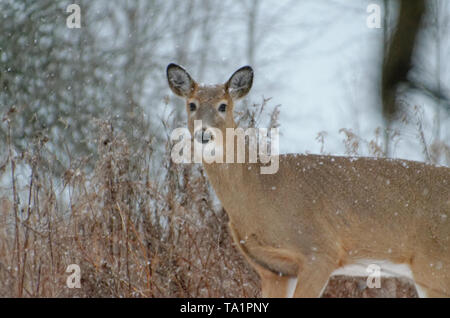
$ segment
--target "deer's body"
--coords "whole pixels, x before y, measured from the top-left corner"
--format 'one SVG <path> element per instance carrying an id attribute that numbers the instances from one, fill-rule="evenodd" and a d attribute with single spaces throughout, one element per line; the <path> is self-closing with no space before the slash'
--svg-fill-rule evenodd
<path id="1" fill-rule="evenodd" d="M 450 178 L 448 168 L 427 166 L 419 162 L 373 158 L 355 158 L 309 155 L 281 155 L 279 172 L 273 175 L 262 175 L 254 164 L 206 164 L 205 168 L 211 183 L 229 216 L 234 239 L 249 260 L 264 269 L 288 277 L 296 277 L 301 270 L 308 272 L 308 268 L 313 271 L 327 263 L 327 273 L 322 274 L 325 281 L 318 282 L 315 290 L 306 290 L 304 296 L 314 296 L 322 290 L 332 272 L 339 268 L 365 259 L 384 260 L 410 266 L 413 274 L 415 267 L 424 268 L 429 275 L 415 278 L 417 283 L 425 289 L 432 281 L 444 288 L 450 288 L 450 223 L 448 219 L 450 212 Z"/>
<path id="2" fill-rule="evenodd" d="M 292 287 L 296 297 L 316 297 L 320 295 L 330 276 L 335 270 L 362 260 L 383 260 L 409 266 L 415 281 L 429 296 L 450 296 L 450 169 L 410 161 L 375 158 L 358 158 L 312 155 L 279 155 L 279 171 L 274 174 L 260 174 L 259 164 L 244 163 L 240 164 L 204 163 L 208 177 L 230 220 L 230 230 L 235 242 L 250 263 L 260 274 L 264 296 L 286 297 Z M 227 93 L 235 75 L 222 88 L 215 86 L 214 96 L 207 99 L 199 97 L 207 87 L 200 88 L 194 83 L 184 92 L 188 106 L 194 99 L 201 107 L 189 114 L 189 128 L 193 119 L 204 119 L 208 112 L 207 124 L 222 129 L 235 126 L 232 114 L 233 96 Z M 229 107 L 224 115 L 214 116 L 214 109 L 225 100 Z M 170 65 L 168 69 L 169 82 L 174 91 L 173 83 L 181 83 L 170 79 Z M 246 86 L 239 81 L 237 88 Z M 220 91 L 224 96 L 216 96 Z"/>

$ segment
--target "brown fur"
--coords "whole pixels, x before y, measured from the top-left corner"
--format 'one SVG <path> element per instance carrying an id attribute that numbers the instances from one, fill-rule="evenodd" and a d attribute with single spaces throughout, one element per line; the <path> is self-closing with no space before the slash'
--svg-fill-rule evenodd
<path id="1" fill-rule="evenodd" d="M 229 216 L 231 233 L 236 244 L 259 274 L 262 280 L 263 296 L 286 297 L 288 279 L 297 277 L 298 281 L 294 297 L 317 297 L 335 269 L 362 259 L 380 259 L 410 265 L 415 281 L 431 296 L 450 297 L 450 169 L 403 160 L 289 154 L 279 156 L 279 171 L 271 175 L 260 174 L 260 164 L 204 164 L 211 184 Z M 227 89 L 228 85 L 202 86 L 194 85 L 194 89 L 185 97 L 187 105 L 192 101 L 198 103 L 198 108 L 194 114 L 189 113 L 188 126 L 193 134 L 193 120 L 201 119 L 209 125 L 220 129 L 225 137 L 225 128 L 236 128 L 233 117 L 233 101 Z M 216 106 L 224 100 L 228 106 L 225 118 L 218 116 Z"/>

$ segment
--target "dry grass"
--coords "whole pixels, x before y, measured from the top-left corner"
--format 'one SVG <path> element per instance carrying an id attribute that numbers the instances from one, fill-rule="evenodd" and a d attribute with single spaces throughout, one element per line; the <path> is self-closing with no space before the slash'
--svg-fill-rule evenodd
<path id="1" fill-rule="evenodd" d="M 127 138 L 115 130 L 111 120 L 96 122 L 98 155 L 93 172 L 84 167 L 88 158 L 71 158 L 71 163 L 62 176 L 52 175 L 52 156 L 43 137 L 36 139 L 26 152 L 18 154 L 10 143 L 1 170 L 8 183 L 0 191 L 0 297 L 259 297 L 258 277 L 233 246 L 227 231 L 227 217 L 214 196 L 201 165 L 176 165 L 171 162 L 168 150 L 156 177 L 148 169 L 155 156 L 148 146 L 138 155 L 131 153 Z M 81 269 L 81 289 L 66 288 L 66 280 L 70 273 L 65 272 L 68 264 L 78 264 Z M 6 118 L 5 122 L 13 129 L 13 120 Z M 166 149 L 171 150 L 171 143 L 167 140 Z"/>
<path id="2" fill-rule="evenodd" d="M 166 141 L 165 157 L 161 160 L 158 174 L 152 173 L 149 167 L 156 158 L 151 147 L 145 147 L 137 154 L 130 150 L 128 138 L 115 129 L 112 120 L 103 120 L 96 123 L 98 130 L 94 139 L 98 152 L 93 171 L 85 167 L 89 158 L 70 157 L 70 163 L 61 175 L 55 175 L 52 170 L 55 160 L 46 136 L 37 136 L 25 152 L 19 152 L 7 141 L 5 151 L 0 159 L 0 180 L 4 181 L 0 191 L 0 297 L 260 297 L 259 279 L 233 245 L 227 230 L 227 215 L 217 202 L 201 165 L 174 165 L 169 156 L 171 147 L 170 140 Z M 394 288 L 367 292 L 356 279 L 332 278 L 324 296 L 413 296 L 415 291 L 400 281 L 386 284 Z M 268 104 L 266 99 L 262 105 L 251 107 L 241 115 L 241 126 L 256 126 L 261 119 L 261 110 Z M 71 289 L 66 286 L 68 264 L 78 264 L 81 269 L 81 289 Z M 362 140 L 350 131 L 344 130 L 349 154 L 356 154 Z M 432 146 L 428 148 L 431 157 L 448 152 L 449 146 Z M 276 107 L 269 112 L 268 123 L 276 127 L 279 111 Z M 382 155 L 382 146 L 375 140 L 367 143 L 375 155 Z M 4 113 L 3 123 L 13 130 L 15 114 Z M 323 143 L 326 133 L 322 133 L 318 140 Z M 403 294 L 398 290 L 406 290 Z"/>
<path id="3" fill-rule="evenodd" d="M 387 141 L 381 128 L 375 130 L 373 139 L 367 140 L 361 137 L 350 129 L 343 128 L 338 131 L 344 136 L 343 143 L 345 147 L 345 154 L 352 156 L 357 156 L 363 154 L 378 157 L 387 157 L 386 149 L 388 148 L 393 149 L 394 154 L 399 142 L 407 140 L 414 143 L 408 146 L 419 149 L 412 152 L 421 153 L 423 161 L 432 164 L 443 164 L 450 167 L 450 144 L 447 140 L 439 138 L 425 138 L 426 132 L 424 125 L 424 111 L 422 107 L 416 105 L 412 107 L 408 106 L 403 106 L 404 110 L 397 122 L 397 127 L 393 128 L 387 132 Z M 326 132 L 321 132 L 315 137 L 321 146 L 321 151 L 323 154 Z M 390 146 L 386 147 L 386 142 L 389 142 Z M 430 130 L 435 130 L 433 126 Z"/>

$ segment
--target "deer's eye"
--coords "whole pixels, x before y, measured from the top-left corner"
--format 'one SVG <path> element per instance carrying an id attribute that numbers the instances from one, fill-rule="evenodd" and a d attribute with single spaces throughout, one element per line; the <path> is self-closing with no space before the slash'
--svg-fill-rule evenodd
<path id="1" fill-rule="evenodd" d="M 195 111 L 197 107 L 195 103 L 189 103 L 189 107 L 190 111 Z"/>
<path id="2" fill-rule="evenodd" d="M 221 112 L 225 112 L 226 110 L 227 105 L 223 103 L 221 104 L 220 104 L 218 109 L 220 113 Z"/>

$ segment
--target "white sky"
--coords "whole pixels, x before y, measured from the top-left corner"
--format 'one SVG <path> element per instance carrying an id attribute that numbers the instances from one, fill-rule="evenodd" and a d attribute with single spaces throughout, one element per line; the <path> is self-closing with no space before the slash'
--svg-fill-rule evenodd
<path id="1" fill-rule="evenodd" d="M 281 131 L 280 144 L 281 152 L 303 152 L 319 153 L 321 146 L 316 140 L 317 133 L 326 130 L 325 153 L 344 155 L 345 148 L 343 143 L 344 135 L 339 133 L 340 128 L 352 129 L 356 134 L 370 141 L 375 135 L 375 129 L 382 125 L 382 118 L 377 110 L 379 103 L 377 92 L 380 56 L 380 46 L 383 29 L 371 29 L 367 27 L 366 20 L 369 14 L 366 10 L 367 6 L 378 1 L 307 0 L 281 12 L 275 18 L 262 22 L 268 24 L 269 31 L 262 35 L 260 44 L 257 49 L 257 60 L 265 62 L 256 65 L 254 86 L 250 97 L 252 101 L 261 101 L 261 95 L 272 98 L 272 104 L 281 104 Z M 423 159 L 415 132 L 406 131 L 394 154 L 395 157 L 419 160 Z M 207 72 L 205 82 L 211 82 L 226 79 L 235 69 L 224 71 L 220 68 L 220 75 L 215 68 Z M 263 1 L 266 12 L 277 12 L 287 1 Z M 427 124 L 431 125 L 434 109 L 424 98 L 417 101 L 426 109 L 426 118 L 431 118 Z M 448 115 L 441 125 L 444 136 L 450 136 Z M 244 32 L 236 30 L 231 37 L 245 42 Z M 229 52 L 224 47 L 222 60 L 229 62 L 227 53 L 235 54 L 234 46 Z M 243 59 L 233 60 L 231 64 L 236 68 L 247 62 Z"/>

